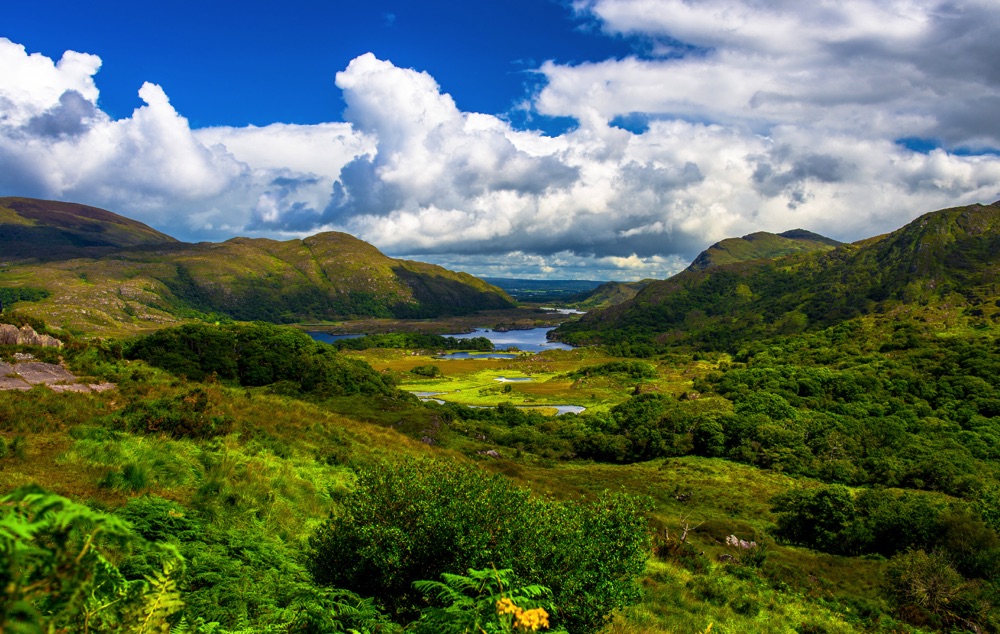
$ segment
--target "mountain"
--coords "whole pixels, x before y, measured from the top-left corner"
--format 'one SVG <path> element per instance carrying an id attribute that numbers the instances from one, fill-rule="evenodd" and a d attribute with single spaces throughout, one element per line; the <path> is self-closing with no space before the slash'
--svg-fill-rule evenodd
<path id="1" fill-rule="evenodd" d="M 177 243 L 175 239 L 144 224 L 99 208 L 74 203 L 15 197 L 0 197 L 0 260 L 32 258 L 49 260 L 107 253 L 119 249 L 139 246 Z"/>
<path id="2" fill-rule="evenodd" d="M 952 208 L 925 214 L 897 231 L 831 249 L 807 251 L 769 259 L 743 260 L 688 269 L 671 278 L 650 284 L 628 302 L 588 314 L 578 322 L 564 324 L 556 333 L 568 342 L 625 341 L 665 344 L 671 341 L 689 342 L 712 347 L 725 347 L 742 338 L 791 333 L 828 326 L 863 315 L 914 313 L 926 320 L 966 320 L 973 324 L 1000 322 L 1000 203 Z"/>
<path id="3" fill-rule="evenodd" d="M 32 260 L 9 261 L 0 276 L 0 295 L 38 301 L 21 301 L 16 309 L 55 325 L 95 332 L 127 331 L 154 328 L 187 318 L 214 314 L 235 319 L 280 322 L 322 321 L 357 316 L 417 318 L 512 307 L 514 303 L 506 293 L 471 275 L 450 271 L 439 266 L 387 257 L 373 246 L 344 233 L 324 232 L 302 240 L 279 241 L 260 238 L 236 238 L 220 243 L 184 244 L 138 223 L 106 211 L 80 205 L 7 198 L 1 219 L 9 225 L 27 227 L 36 233 L 21 233 L 17 251 Z M 42 258 L 45 245 L 40 236 L 63 236 L 65 248 L 59 257 Z M 101 238 L 85 241 L 88 232 Z"/>
<path id="4" fill-rule="evenodd" d="M 838 241 L 801 229 L 797 229 L 777 234 L 762 232 L 757 232 L 738 238 L 729 238 L 714 244 L 697 256 L 690 266 L 689 270 L 703 270 L 710 267 L 744 261 L 760 259 L 769 259 L 797 253 L 816 251 L 828 251 L 840 245 Z"/>
<path id="5" fill-rule="evenodd" d="M 607 282 L 590 291 L 576 294 L 565 299 L 565 303 L 574 305 L 578 308 L 591 310 L 599 308 L 603 308 L 623 303 L 633 298 L 640 291 L 654 281 L 648 279 L 634 282 Z"/>

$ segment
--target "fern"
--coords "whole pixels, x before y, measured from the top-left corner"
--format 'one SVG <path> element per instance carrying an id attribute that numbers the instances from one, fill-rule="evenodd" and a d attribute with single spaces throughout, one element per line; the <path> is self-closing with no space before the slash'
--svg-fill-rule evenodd
<path id="1" fill-rule="evenodd" d="M 441 607 L 430 607 L 423 610 L 413 629 L 417 634 L 501 634 L 536 629 L 526 626 L 531 617 L 543 616 L 543 627 L 547 627 L 547 616 L 555 611 L 550 599 L 552 592 L 542 585 L 530 585 L 514 588 L 514 575 L 511 569 L 492 569 L 474 570 L 470 569 L 467 576 L 447 573 L 441 575 L 442 581 L 418 581 L 413 584 L 415 588 Z M 560 628 L 552 632 L 565 632 Z"/>
<path id="2" fill-rule="evenodd" d="M 167 632 L 165 618 L 176 611 L 181 598 L 168 575 L 181 562 L 177 551 L 167 548 L 159 548 L 165 555 L 165 572 L 148 582 L 127 580 L 105 555 L 112 550 L 125 551 L 145 542 L 133 533 L 128 523 L 113 515 L 103 513 L 30 485 L 0 498 L 0 585 L 5 591 L 0 598 L 0 631 L 6 631 L 15 623 L 21 631 L 72 631 L 86 634 L 92 631 L 127 631 L 140 633 Z M 131 617 L 138 609 L 142 615 L 138 620 Z M 152 606 L 145 612 L 139 606 Z M 132 623 L 142 624 L 138 630 Z"/>
<path id="3" fill-rule="evenodd" d="M 147 578 L 148 590 L 143 594 L 141 603 L 137 607 L 135 625 L 129 631 L 139 634 L 150 634 L 154 633 L 169 634 L 169 624 L 168 619 L 183 608 L 184 604 L 176 583 L 173 573 L 179 566 L 178 560 L 169 560 L 165 563 L 163 571 L 156 571 L 151 578 Z"/>

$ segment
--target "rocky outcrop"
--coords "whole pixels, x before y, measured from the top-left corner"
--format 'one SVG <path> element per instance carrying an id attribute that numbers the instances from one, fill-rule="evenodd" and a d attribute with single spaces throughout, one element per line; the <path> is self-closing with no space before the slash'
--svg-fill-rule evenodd
<path id="1" fill-rule="evenodd" d="M 36 333 L 30 326 L 26 325 L 19 328 L 13 325 L 7 324 L 0 324 L 0 345 L 25 345 L 47 347 L 60 347 L 63 345 L 60 340 L 50 336 Z"/>
<path id="2" fill-rule="evenodd" d="M 0 390 L 11 390 L 26 391 L 37 385 L 43 385 L 56 392 L 102 392 L 114 388 L 115 384 L 105 382 L 96 384 L 82 382 L 66 368 L 62 365 L 40 362 L 31 354 L 17 353 L 14 357 L 14 363 L 0 362 Z"/>

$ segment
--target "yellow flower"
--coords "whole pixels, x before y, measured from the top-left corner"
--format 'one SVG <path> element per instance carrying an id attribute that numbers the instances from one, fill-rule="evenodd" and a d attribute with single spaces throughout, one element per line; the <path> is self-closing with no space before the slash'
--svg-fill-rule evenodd
<path id="1" fill-rule="evenodd" d="M 548 614 L 544 609 L 539 608 L 524 611 L 517 615 L 516 627 L 527 630 L 536 631 L 541 627 L 546 629 L 549 627 Z"/>
<path id="2" fill-rule="evenodd" d="M 549 625 L 548 619 L 549 615 L 544 609 L 540 608 L 525 610 L 514 604 L 511 599 L 504 597 L 497 601 L 497 611 L 499 615 L 504 615 L 509 614 L 513 615 L 513 626 L 517 629 L 528 631 L 536 631 L 540 628 L 548 629 Z"/>
<path id="3" fill-rule="evenodd" d="M 497 601 L 497 610 L 499 615 L 510 614 L 517 614 L 521 612 L 521 609 L 513 603 L 511 599 L 504 597 Z"/>

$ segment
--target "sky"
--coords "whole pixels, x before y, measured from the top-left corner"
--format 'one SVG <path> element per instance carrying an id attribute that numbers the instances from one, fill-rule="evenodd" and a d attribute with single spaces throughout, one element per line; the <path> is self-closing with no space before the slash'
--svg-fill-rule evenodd
<path id="1" fill-rule="evenodd" d="M 756 232 L 803 228 L 846 242 L 886 233 L 933 209 L 1000 201 L 1000 3 L 994 0 L 546 0 L 409 1 L 149 2 L 48 0 L 43 3 L 8 2 L 0 6 L 0 195 L 69 200 L 109 209 L 187 241 L 218 241 L 241 235 L 288 240 L 331 230 L 349 232 L 393 256 L 433 262 L 482 276 L 614 280 L 668 277 L 717 240 Z"/>

